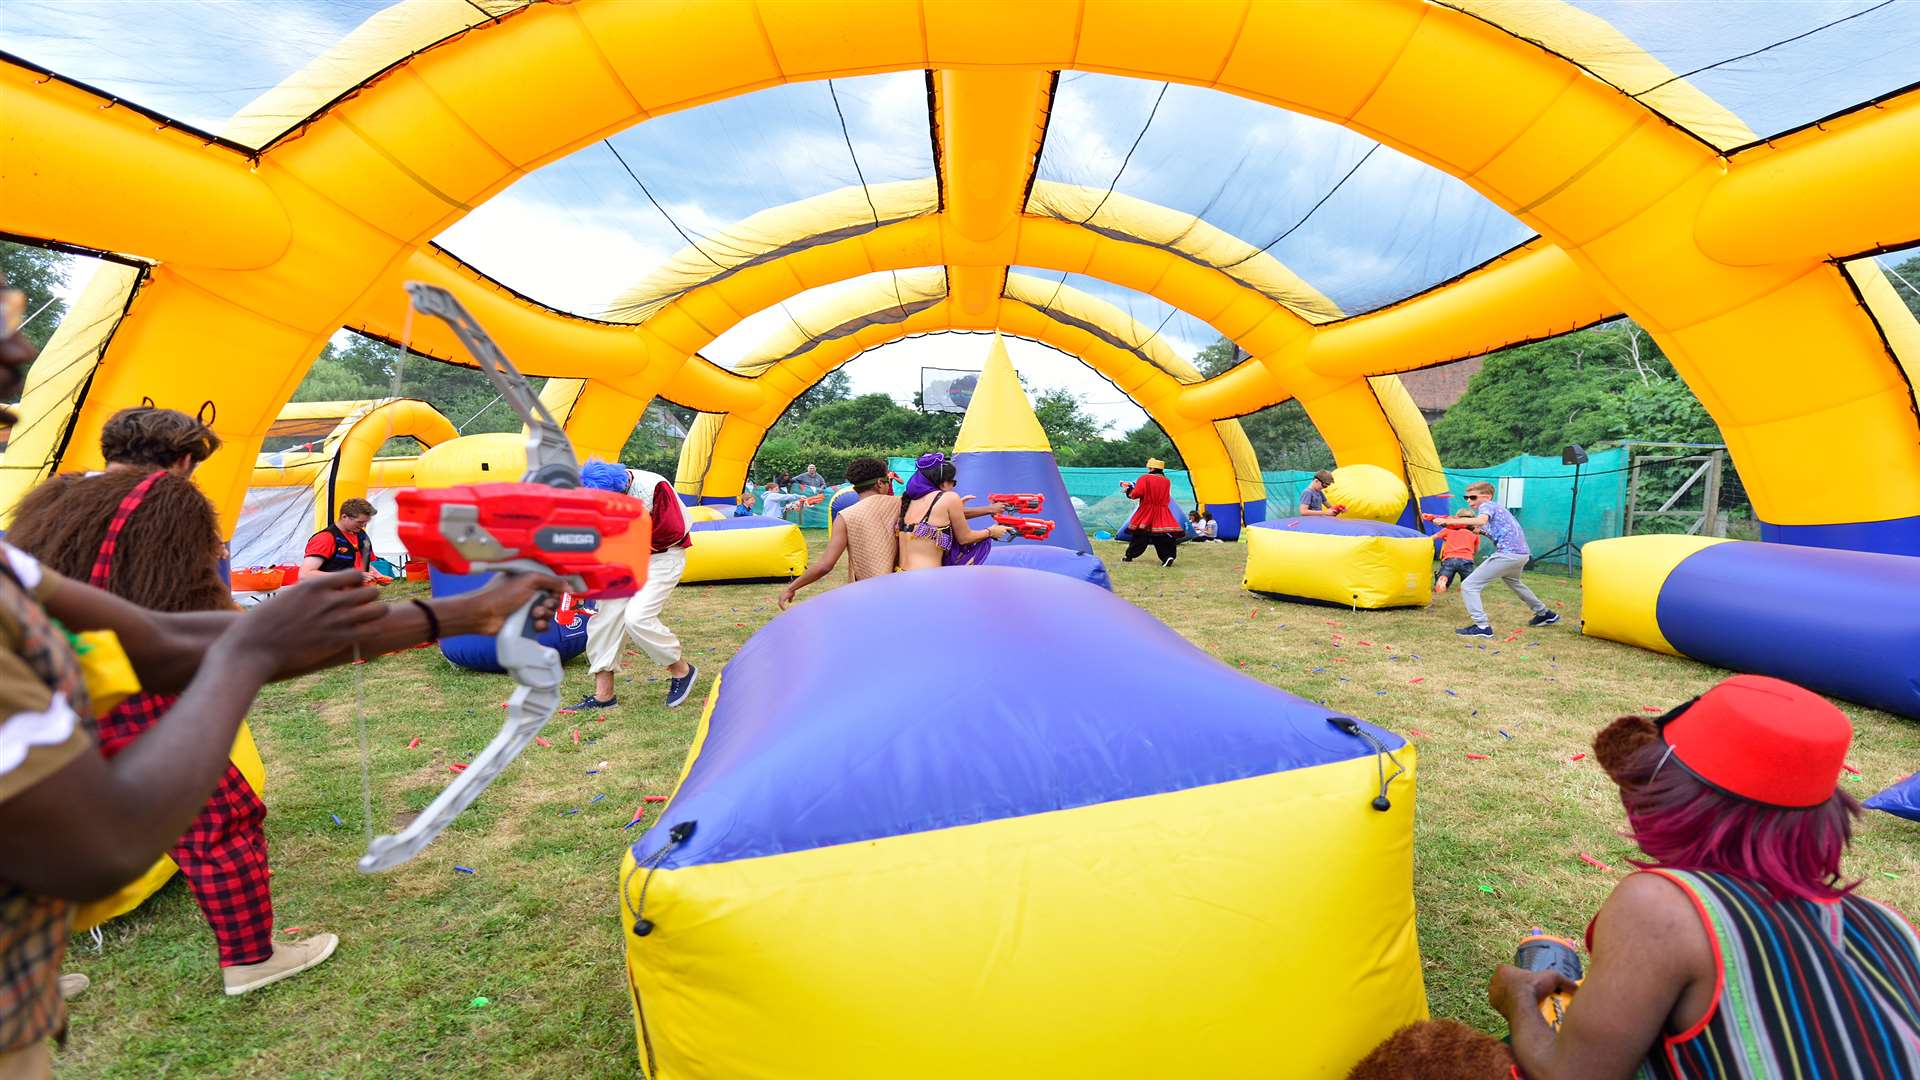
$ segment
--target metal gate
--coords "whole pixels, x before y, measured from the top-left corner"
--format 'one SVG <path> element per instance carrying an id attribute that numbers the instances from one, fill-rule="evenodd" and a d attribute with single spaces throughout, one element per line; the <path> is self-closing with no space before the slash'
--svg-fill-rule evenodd
<path id="1" fill-rule="evenodd" d="M 1624 534 L 1653 533 L 1723 537 L 1727 534 L 1726 521 L 1721 512 L 1721 492 L 1726 456 L 1724 444 L 1671 443 L 1628 441 L 1630 468 L 1624 520 Z"/>

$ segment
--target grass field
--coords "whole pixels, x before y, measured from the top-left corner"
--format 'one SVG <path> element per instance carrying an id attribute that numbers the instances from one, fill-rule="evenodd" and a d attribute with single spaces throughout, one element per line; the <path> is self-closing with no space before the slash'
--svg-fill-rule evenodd
<path id="1" fill-rule="evenodd" d="M 375 820 L 418 808 L 498 730 L 506 680 L 456 671 L 433 650 L 420 650 L 270 688 L 251 717 L 266 762 L 278 927 L 339 932 L 340 952 L 318 970 L 237 1000 L 222 997 L 211 936 L 178 878 L 139 910 L 105 927 L 104 951 L 76 937 L 66 969 L 91 974 L 95 986 L 72 1006 L 73 1039 L 59 1058 L 61 1076 L 156 1077 L 566 1076 L 571 1080 L 638 1075 L 624 982 L 615 877 L 632 832 L 622 830 L 643 795 L 668 792 L 696 724 L 698 707 L 663 708 L 664 682 L 632 656 L 619 707 L 602 717 L 561 716 L 505 775 L 414 863 L 381 877 L 362 877 L 352 865 L 365 846 L 355 699 L 369 735 Z M 1531 924 L 1578 934 L 1632 855 L 1612 787 L 1591 760 L 1573 761 L 1606 718 L 1684 701 L 1723 674 L 1700 664 L 1580 636 L 1577 584 L 1542 575 L 1534 587 L 1569 616 L 1561 625 L 1474 647 L 1451 633 L 1465 619 L 1453 594 L 1423 612 L 1351 612 L 1258 599 L 1239 589 L 1244 548 L 1224 544 L 1187 547 L 1175 569 L 1119 564 L 1116 545 L 1101 544 L 1118 592 L 1244 674 L 1414 736 L 1420 752 L 1415 884 L 1427 993 L 1434 1013 L 1500 1031 L 1482 996 L 1486 976 Z M 741 643 L 775 614 L 776 585 L 680 588 L 666 610 L 703 674 L 698 694 Z M 1863 822 L 1848 868 L 1867 894 L 1920 913 L 1920 830 L 1881 813 Z M 1863 796 L 1920 764 L 1920 724 L 1847 705 L 1857 729 L 1848 788 Z M 1502 639 L 1526 614 L 1508 592 L 1487 593 Z M 572 666 L 566 692 L 575 701 L 590 687 L 583 663 Z M 1579 860 L 1583 851 L 1615 869 L 1605 873 Z"/>

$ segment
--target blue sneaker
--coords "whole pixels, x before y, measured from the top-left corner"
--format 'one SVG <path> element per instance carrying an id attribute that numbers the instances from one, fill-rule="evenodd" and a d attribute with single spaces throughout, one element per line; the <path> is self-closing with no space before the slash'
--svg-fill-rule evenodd
<path id="1" fill-rule="evenodd" d="M 571 707 L 573 712 L 611 708 L 617 705 L 617 698 L 603 700 L 589 694 L 578 703 Z"/>
<path id="2" fill-rule="evenodd" d="M 687 675 L 671 678 L 666 703 L 669 708 L 677 707 L 685 702 L 690 696 L 699 672 L 697 667 L 690 663 Z"/>
<path id="3" fill-rule="evenodd" d="M 1534 627 L 1553 625 L 1561 620 L 1560 614 L 1549 609 L 1531 618 L 1528 625 Z"/>
<path id="4" fill-rule="evenodd" d="M 1455 630 L 1457 635 L 1465 637 L 1481 637 L 1490 638 L 1494 636 L 1494 632 L 1490 626 L 1469 625 Z"/>

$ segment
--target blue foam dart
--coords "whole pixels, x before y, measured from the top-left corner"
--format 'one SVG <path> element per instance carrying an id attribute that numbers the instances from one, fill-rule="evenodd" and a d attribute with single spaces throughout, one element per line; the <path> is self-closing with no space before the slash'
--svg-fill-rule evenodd
<path id="1" fill-rule="evenodd" d="M 1659 594 L 1655 611 L 1661 633 L 1682 654 L 1726 669 L 1775 676 L 1821 692 L 1913 718 L 1920 718 L 1920 557 L 1737 541 L 1712 545 L 1688 556 L 1670 573 Z"/>
<path id="2" fill-rule="evenodd" d="M 1920 821 L 1920 774 L 1914 774 L 1870 798 L 1864 804 L 1867 808 L 1882 811 L 1914 821 Z"/>
<path id="3" fill-rule="evenodd" d="M 1052 574 L 988 565 L 957 571 L 896 574 L 828 592 L 774 620 L 751 637 L 727 667 L 700 752 L 666 814 L 633 845 L 634 857 L 643 861 L 660 850 L 675 822 L 698 821 L 698 830 L 666 858 L 665 869 L 726 862 L 1131 799 L 1370 756 L 1372 746 L 1327 725 L 1328 710 L 1242 674 L 1197 648 L 1141 609 L 1110 594 Z M 845 656 L 890 654 L 925 637 L 927 611 L 939 611 L 948 626 L 1005 628 L 942 638 L 935 646 L 942 669 L 990 672 L 964 708 L 901 707 L 927 698 L 929 684 L 922 665 L 880 665 L 853 684 L 845 680 Z M 835 701 L 834 723 L 793 723 L 795 702 Z M 1401 736 L 1361 722 L 1388 749 L 1407 745 Z"/>

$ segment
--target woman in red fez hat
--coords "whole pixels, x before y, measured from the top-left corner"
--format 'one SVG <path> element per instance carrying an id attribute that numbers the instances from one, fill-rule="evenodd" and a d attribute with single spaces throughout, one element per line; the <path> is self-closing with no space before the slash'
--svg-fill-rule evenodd
<path id="1" fill-rule="evenodd" d="M 1782 680 L 1743 674 L 1660 717 L 1626 716 L 1613 721 L 1594 739 L 1595 758 L 1619 787 L 1631 837 L 1647 857 L 1613 892 L 1587 928 L 1589 966 L 1557 1030 L 1542 1016 L 1542 999 L 1577 988 L 1561 974 L 1500 966 L 1490 981 L 1489 1002 L 1509 1020 L 1513 1076 L 1533 1080 L 1630 1078 L 1920 1077 L 1920 935 L 1896 910 L 1853 893 L 1856 882 L 1842 882 L 1841 865 L 1861 805 L 1838 785 L 1852 732 L 1845 714 L 1819 696 Z M 1431 1025 L 1417 1025 L 1390 1038 L 1354 1072 L 1356 1077 L 1489 1075 L 1447 1066 L 1487 1052 L 1462 1028 L 1443 1060 Z"/>

